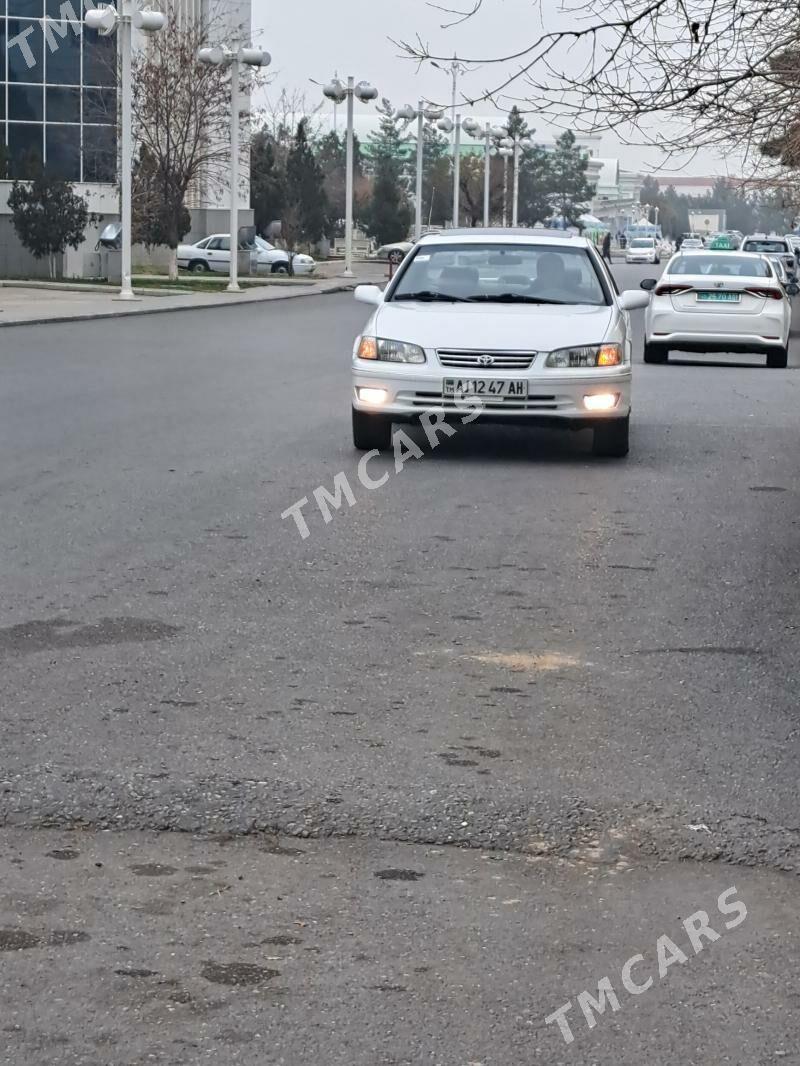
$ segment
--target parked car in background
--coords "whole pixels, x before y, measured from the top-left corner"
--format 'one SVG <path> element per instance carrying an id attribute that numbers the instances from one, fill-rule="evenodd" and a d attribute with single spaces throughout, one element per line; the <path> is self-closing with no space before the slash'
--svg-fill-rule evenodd
<path id="1" fill-rule="evenodd" d="M 197 273 L 215 272 L 228 273 L 230 268 L 230 239 L 228 234 L 213 234 L 194 244 L 182 244 L 178 246 L 177 253 L 178 267 Z M 272 245 L 256 235 L 254 247 L 256 253 L 259 272 L 278 274 L 288 274 L 290 270 L 290 260 L 289 253 Z M 291 264 L 296 275 L 307 275 L 315 270 L 316 262 L 312 257 L 301 254 L 296 254 Z M 247 246 L 240 250 L 247 251 Z"/>
<path id="2" fill-rule="evenodd" d="M 775 235 L 755 234 L 744 237 L 741 243 L 741 251 L 768 255 L 772 258 L 777 258 L 783 261 L 785 267 L 790 276 L 796 274 L 797 266 L 797 260 L 794 248 L 787 238 Z"/>
<path id="3" fill-rule="evenodd" d="M 627 264 L 640 263 L 660 264 L 660 257 L 658 245 L 656 238 L 652 237 L 637 237 L 631 239 L 626 249 L 626 255 L 625 260 Z"/>
<path id="4" fill-rule="evenodd" d="M 386 260 L 395 266 L 400 264 L 408 253 L 414 247 L 415 241 L 411 240 L 409 241 L 402 241 L 386 244 L 379 247 L 376 252 L 376 257 L 382 260 Z"/>
<path id="5" fill-rule="evenodd" d="M 373 313 L 355 343 L 353 357 L 352 425 L 355 448 L 364 450 L 392 448 L 392 422 L 417 422 L 424 416 L 463 421 L 510 423 L 593 430 L 593 451 L 600 456 L 621 457 L 628 453 L 632 341 L 629 311 L 646 306 L 649 298 L 637 291 L 618 293 L 609 270 L 590 240 L 582 237 L 501 229 L 448 230 L 421 238 L 384 291 L 374 284 L 356 287 L 356 299 L 373 306 Z"/>
<path id="6" fill-rule="evenodd" d="M 671 350 L 706 353 L 721 352 L 765 353 L 768 368 L 787 367 L 791 311 L 789 296 L 798 293 L 794 282 L 785 291 L 773 262 L 765 255 L 736 252 L 686 251 L 682 249 L 667 265 L 660 279 L 646 279 L 640 285 L 653 293 L 645 317 L 645 338 L 644 361 L 648 363 L 666 363 Z"/>

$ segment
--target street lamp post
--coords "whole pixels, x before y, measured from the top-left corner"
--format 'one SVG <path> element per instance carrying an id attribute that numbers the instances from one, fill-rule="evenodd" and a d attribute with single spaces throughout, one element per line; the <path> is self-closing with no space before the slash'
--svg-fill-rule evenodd
<path id="1" fill-rule="evenodd" d="M 458 114 L 454 123 L 448 118 L 441 119 L 437 124 L 439 129 L 448 134 L 452 131 L 454 135 L 453 142 L 453 209 L 452 224 L 454 228 L 458 228 L 460 217 L 460 170 L 461 134 L 462 130 L 470 136 L 475 136 L 479 130 L 479 124 L 475 119 L 467 118 L 462 119 Z"/>
<path id="2" fill-rule="evenodd" d="M 131 259 L 133 134 L 132 127 L 132 25 L 148 34 L 160 31 L 165 26 L 166 18 L 163 13 L 146 8 L 140 9 L 133 4 L 132 0 L 120 0 L 121 6 L 120 11 L 112 5 L 99 5 L 85 14 L 85 24 L 105 37 L 118 30 L 121 67 L 121 161 L 120 184 L 121 258 L 121 285 L 117 300 L 138 300 L 133 291 Z"/>
<path id="3" fill-rule="evenodd" d="M 347 100 L 346 157 L 345 204 L 345 267 L 343 276 L 352 277 L 353 212 L 354 156 L 354 97 L 365 103 L 378 97 L 378 89 L 363 81 L 356 84 L 352 76 L 347 79 L 346 87 L 337 77 L 323 87 L 323 95 L 337 105 Z"/>
<path id="4" fill-rule="evenodd" d="M 241 66 L 260 67 L 269 65 L 271 58 L 269 54 L 257 48 L 240 46 L 236 41 L 233 47 L 218 46 L 202 48 L 197 53 L 197 60 L 204 64 L 230 69 L 231 95 L 230 157 L 229 237 L 230 255 L 228 292 L 241 292 L 238 282 L 238 262 L 239 162 L 239 127 L 240 123 L 239 98 Z"/>
<path id="5" fill-rule="evenodd" d="M 492 138 L 497 139 L 507 135 L 508 129 L 502 126 L 493 127 L 488 121 L 485 128 L 484 169 L 484 189 L 483 222 L 484 228 L 488 228 L 490 223 L 490 186 L 491 170 Z"/>
<path id="6" fill-rule="evenodd" d="M 507 202 L 508 170 L 508 163 L 509 157 L 513 154 L 513 150 L 509 145 L 509 138 L 503 138 L 500 142 L 497 152 L 503 157 L 503 195 L 502 218 L 502 226 L 506 229 L 508 222 Z"/>
<path id="7" fill-rule="evenodd" d="M 506 145 L 509 146 L 509 141 L 513 147 L 513 186 L 512 209 L 512 227 L 517 227 L 518 221 L 519 183 L 520 160 L 521 152 L 526 151 L 533 147 L 533 141 L 528 137 L 516 137 L 506 139 Z"/>
<path id="8" fill-rule="evenodd" d="M 424 130 L 426 120 L 430 121 L 441 118 L 442 114 L 440 109 L 433 107 L 426 107 L 424 101 L 420 100 L 416 109 L 407 104 L 397 111 L 395 117 L 409 122 L 417 118 L 416 172 L 415 177 L 415 216 L 414 236 L 417 241 L 422 234 L 422 214 L 424 150 Z"/>

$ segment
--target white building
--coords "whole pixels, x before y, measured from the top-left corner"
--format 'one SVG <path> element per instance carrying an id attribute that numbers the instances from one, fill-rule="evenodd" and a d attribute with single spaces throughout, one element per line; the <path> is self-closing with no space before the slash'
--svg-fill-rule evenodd
<path id="1" fill-rule="evenodd" d="M 612 233 L 623 231 L 641 214 L 640 195 L 644 177 L 638 173 L 622 170 L 618 159 L 610 158 L 601 158 L 596 161 L 600 165 L 595 192 L 591 206 L 591 213 L 608 225 Z"/>
<path id="2" fill-rule="evenodd" d="M 0 276 L 47 276 L 47 260 L 37 261 L 21 246 L 12 224 L 7 202 L 12 179 L 28 177 L 31 157 L 36 156 L 50 172 L 70 181 L 100 221 L 87 229 L 85 242 L 75 251 L 68 249 L 59 265 L 65 276 L 81 276 L 89 269 L 101 227 L 120 215 L 117 176 L 118 95 L 116 81 L 116 35 L 102 37 L 82 24 L 82 0 L 0 0 L 0 99 L 1 103 L 0 136 L 7 158 L 7 174 L 0 182 Z M 221 205 L 227 201 L 226 189 L 195 189 L 194 209 L 200 229 L 229 223 Z M 220 31 L 232 39 L 240 31 L 250 36 L 250 0 L 236 0 L 218 8 L 226 13 Z M 210 0 L 175 0 L 180 17 L 194 18 Z M 244 223 L 249 222 L 249 184 L 244 180 L 240 192 Z"/>

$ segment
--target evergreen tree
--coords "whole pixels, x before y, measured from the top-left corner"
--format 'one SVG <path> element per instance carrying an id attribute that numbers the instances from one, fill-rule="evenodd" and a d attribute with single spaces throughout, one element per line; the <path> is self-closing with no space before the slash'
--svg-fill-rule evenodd
<path id="1" fill-rule="evenodd" d="M 322 138 L 316 146 L 315 155 L 322 172 L 325 192 L 328 200 L 331 220 L 337 232 L 342 231 L 346 210 L 346 138 L 332 130 Z M 363 182 L 363 163 L 360 142 L 354 134 L 353 153 L 354 195 L 354 215 L 359 216 L 359 200 L 358 191 Z"/>
<path id="2" fill-rule="evenodd" d="M 423 224 L 441 226 L 452 215 L 452 182 L 449 140 L 432 124 L 425 123 L 423 139 L 424 148 L 423 169 Z"/>
<path id="3" fill-rule="evenodd" d="M 385 99 L 379 109 L 382 115 L 378 132 L 369 137 L 369 155 L 374 175 L 372 195 L 363 219 L 368 232 L 382 244 L 400 240 L 407 236 L 412 214 L 406 187 L 407 164 L 406 160 L 407 140 L 401 133 L 398 120 L 394 119 L 392 105 Z"/>
<path id="4" fill-rule="evenodd" d="M 275 142 L 269 132 L 263 129 L 254 135 L 251 142 L 250 157 L 250 205 L 254 212 L 254 223 L 258 232 L 263 234 L 272 223 L 280 219 L 287 199 L 286 184 L 286 168 L 285 153 Z"/>
<path id="5" fill-rule="evenodd" d="M 319 241 L 325 233 L 327 223 L 328 205 L 324 187 L 324 176 L 321 168 L 315 157 L 307 136 L 307 119 L 299 122 L 293 142 L 289 150 L 286 163 L 286 185 L 288 202 L 295 204 L 299 239 L 312 243 Z"/>
<path id="6" fill-rule="evenodd" d="M 526 152 L 521 164 L 519 186 L 519 219 L 522 224 L 532 226 L 546 223 L 552 213 L 550 201 L 555 182 L 552 163 L 553 153 L 537 147 Z"/>
<path id="7" fill-rule="evenodd" d="M 592 197 L 594 189 L 587 179 L 588 159 L 584 150 L 577 146 L 573 131 L 566 131 L 557 139 L 550 163 L 552 175 L 552 193 L 550 197 L 550 203 L 553 210 L 564 219 L 567 225 L 577 225 L 579 216 L 585 212 Z"/>

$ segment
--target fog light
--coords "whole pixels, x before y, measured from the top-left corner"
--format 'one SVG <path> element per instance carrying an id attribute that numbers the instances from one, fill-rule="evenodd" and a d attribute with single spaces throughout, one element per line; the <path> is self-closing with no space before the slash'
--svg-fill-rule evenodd
<path id="1" fill-rule="evenodd" d="M 385 402 L 388 395 L 387 390 L 379 388 L 365 387 L 360 387 L 357 389 L 359 398 L 362 402 L 375 405 L 379 405 Z"/>
<path id="2" fill-rule="evenodd" d="M 596 411 L 604 411 L 613 409 L 617 404 L 619 397 L 619 393 L 598 393 L 584 396 L 584 405 L 587 410 Z"/>

